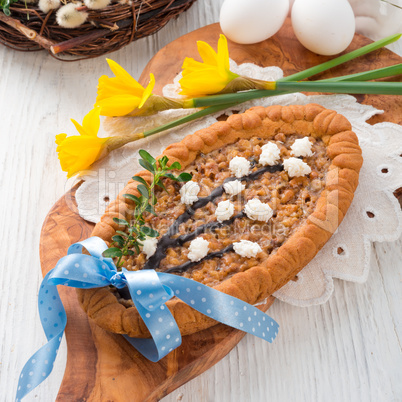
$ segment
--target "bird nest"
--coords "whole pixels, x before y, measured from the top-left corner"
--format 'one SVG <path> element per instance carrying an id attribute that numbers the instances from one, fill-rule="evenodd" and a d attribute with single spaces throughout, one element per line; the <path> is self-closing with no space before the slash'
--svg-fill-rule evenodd
<path id="1" fill-rule="evenodd" d="M 45 14 L 37 4 L 29 4 L 17 1 L 9 6 L 10 16 L 0 11 L 0 41 L 6 46 L 19 51 L 31 51 L 48 50 L 51 55 L 59 60 L 70 61 L 97 57 L 117 50 L 133 41 L 155 33 L 165 25 L 170 20 L 189 8 L 195 0 L 125 0 L 117 2 L 113 1 L 107 7 L 97 10 L 91 10 L 77 3 L 77 9 L 88 14 L 85 23 L 75 28 L 65 28 L 60 26 L 56 17 L 58 10 L 51 10 Z"/>

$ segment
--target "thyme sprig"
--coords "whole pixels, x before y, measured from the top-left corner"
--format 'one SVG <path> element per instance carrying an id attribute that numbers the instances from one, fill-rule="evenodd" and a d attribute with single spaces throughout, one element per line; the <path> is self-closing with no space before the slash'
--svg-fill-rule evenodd
<path id="1" fill-rule="evenodd" d="M 136 176 L 131 178 L 138 183 L 137 189 L 140 194 L 138 197 L 131 194 L 123 194 L 124 197 L 134 202 L 135 206 L 133 219 L 129 222 L 125 219 L 113 218 L 114 222 L 125 227 L 125 231 L 117 230 L 115 235 L 112 237 L 113 243 L 108 249 L 104 251 L 103 256 L 110 258 L 118 258 L 116 265 L 119 270 L 123 264 L 122 257 L 141 253 L 140 248 L 147 237 L 158 237 L 159 233 L 151 227 L 145 225 L 144 214 L 150 213 L 156 216 L 154 207 L 157 202 L 155 192 L 156 186 L 167 192 L 167 190 L 161 179 L 166 178 L 179 182 L 186 182 L 192 179 L 192 174 L 183 172 L 176 176 L 170 171 L 175 170 L 180 170 L 181 166 L 179 162 L 174 162 L 168 167 L 169 158 L 166 155 L 157 160 L 144 150 L 139 151 L 140 156 L 139 163 L 143 168 L 149 171 L 152 175 L 152 180 L 149 185 L 142 177 Z"/>

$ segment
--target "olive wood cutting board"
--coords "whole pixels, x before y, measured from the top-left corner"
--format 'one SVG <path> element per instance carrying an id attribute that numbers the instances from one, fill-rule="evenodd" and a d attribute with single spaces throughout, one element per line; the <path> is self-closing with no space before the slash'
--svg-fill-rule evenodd
<path id="1" fill-rule="evenodd" d="M 58 401 L 120 401 L 125 402 L 156 401 L 211 367 L 226 355 L 243 337 L 244 333 L 220 324 L 196 334 L 184 337 L 181 346 L 157 363 L 150 362 L 133 349 L 121 336 L 109 333 L 94 325 L 80 308 L 74 288 L 59 286 L 59 291 L 68 316 L 66 331 L 67 349 L 67 364 L 63 380 L 57 397 Z M 75 200 L 77 185 L 60 199 L 49 212 L 43 225 L 40 242 L 40 257 L 43 275 L 53 268 L 58 260 L 65 255 L 70 244 L 85 239 L 91 235 L 93 224 L 85 221 L 79 216 Z M 255 45 L 240 45 L 229 42 L 229 54 L 237 63 L 252 62 L 262 66 L 278 65 L 288 75 L 330 59 L 312 53 L 303 48 L 295 38 L 288 19 L 284 26 L 274 37 Z M 139 81 L 146 85 L 150 72 L 154 73 L 157 82 L 154 93 L 160 93 L 163 86 L 168 83 L 180 72 L 182 63 L 186 56 L 198 59 L 196 40 L 204 40 L 216 48 L 218 37 L 221 32 L 218 23 L 197 30 L 177 39 L 159 51 L 147 65 Z M 324 78 L 382 67 L 401 62 L 401 58 L 387 49 L 382 49 L 333 69 L 314 78 Z M 387 121 L 402 124 L 402 97 L 357 95 L 358 101 L 384 110 L 384 114 L 374 116 L 369 123 Z M 348 51 L 370 43 L 369 39 L 357 34 Z M 272 296 L 261 308 L 265 312 L 274 301 Z"/>

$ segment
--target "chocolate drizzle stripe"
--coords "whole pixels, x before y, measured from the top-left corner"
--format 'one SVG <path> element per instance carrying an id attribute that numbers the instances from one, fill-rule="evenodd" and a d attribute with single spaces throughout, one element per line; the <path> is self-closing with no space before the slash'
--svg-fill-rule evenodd
<path id="1" fill-rule="evenodd" d="M 234 222 L 234 220 L 243 218 L 245 215 L 244 211 L 234 216 L 227 220 L 221 222 L 215 221 L 202 225 L 198 227 L 192 232 L 188 234 L 179 236 L 175 239 L 180 247 L 181 246 L 188 241 L 192 240 L 200 234 L 204 233 L 208 230 L 212 231 L 225 226 L 229 225 Z"/>
<path id="2" fill-rule="evenodd" d="M 232 244 L 223 249 L 219 251 L 210 253 L 198 261 L 188 261 L 182 264 L 168 269 L 163 272 L 170 273 L 180 273 L 185 271 L 205 261 L 215 258 L 221 258 L 225 253 L 233 251 L 234 249 Z"/>
<path id="3" fill-rule="evenodd" d="M 180 225 L 188 221 L 194 214 L 196 210 L 205 206 L 210 202 L 223 195 L 224 191 L 223 184 L 227 183 L 234 180 L 247 181 L 253 181 L 266 172 L 274 173 L 279 171 L 283 171 L 284 168 L 282 164 L 271 166 L 266 166 L 240 178 L 233 177 L 225 179 L 222 185 L 216 188 L 206 197 L 200 198 L 180 216 L 176 220 L 166 233 L 159 239 L 155 253 L 148 260 L 142 269 L 154 269 L 158 268 L 160 263 L 166 256 L 166 250 L 170 247 L 182 246 L 184 243 L 193 239 L 207 230 L 207 229 L 214 230 L 223 226 L 230 225 L 236 219 L 244 217 L 244 213 L 242 212 L 234 216 L 230 219 L 220 223 L 215 221 L 198 227 L 192 232 L 188 234 L 179 236 L 176 238 L 172 238 L 179 230 Z M 206 260 L 221 256 L 226 252 L 233 251 L 233 246 L 229 246 L 222 250 L 209 254 L 198 262 L 192 262 L 190 261 L 175 267 L 170 268 L 164 272 L 182 272 Z"/>

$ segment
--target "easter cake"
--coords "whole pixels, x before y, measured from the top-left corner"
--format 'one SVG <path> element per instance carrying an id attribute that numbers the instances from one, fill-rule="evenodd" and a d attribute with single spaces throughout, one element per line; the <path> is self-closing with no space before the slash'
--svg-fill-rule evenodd
<path id="1" fill-rule="evenodd" d="M 123 267 L 129 270 L 151 269 L 187 277 L 252 304 L 260 302 L 291 280 L 317 253 L 329 239 L 341 222 L 351 203 L 357 186 L 362 157 L 357 137 L 351 130 L 351 125 L 345 117 L 316 104 L 303 106 L 286 106 L 256 107 L 187 136 L 180 142 L 171 145 L 162 153 L 169 158 L 169 163 L 180 162 L 181 171 L 191 173 L 192 179 L 185 184 L 166 178 L 163 183 L 167 191 L 156 189 L 156 216 L 150 213 L 144 217 L 146 224 L 160 233 L 156 239 L 147 239 L 139 253 L 124 257 Z M 77 290 L 79 301 L 86 313 L 101 327 L 112 332 L 137 337 L 148 337 L 149 333 L 132 302 L 114 287 Z M 138 181 L 131 180 L 111 204 L 91 234 L 100 237 L 110 245 L 117 230 L 124 230 L 113 218 L 131 220 L 133 212 L 133 203 L 124 194 L 138 195 Z M 184 336 L 217 324 L 214 320 L 201 314 L 176 297 L 166 303 Z M 136 174 L 149 183 L 152 175 L 146 170 Z"/>

